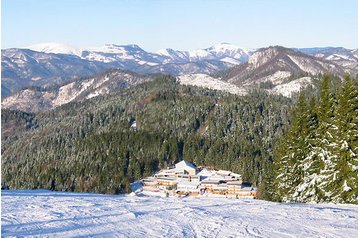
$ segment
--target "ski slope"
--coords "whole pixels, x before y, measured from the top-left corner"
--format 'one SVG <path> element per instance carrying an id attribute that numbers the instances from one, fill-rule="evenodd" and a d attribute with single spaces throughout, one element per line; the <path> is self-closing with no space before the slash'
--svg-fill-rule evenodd
<path id="1" fill-rule="evenodd" d="M 35 237 L 155 237 L 358 237 L 358 205 L 342 205 L 326 204 L 322 205 L 308 204 L 283 204 L 257 200 L 243 200 L 219 198 L 165 198 L 157 197 L 108 195 L 53 192 L 45 190 L 15 190 L 11 191 L 2 191 L 1 200 L 2 208 L 1 227 L 2 237 Z"/>

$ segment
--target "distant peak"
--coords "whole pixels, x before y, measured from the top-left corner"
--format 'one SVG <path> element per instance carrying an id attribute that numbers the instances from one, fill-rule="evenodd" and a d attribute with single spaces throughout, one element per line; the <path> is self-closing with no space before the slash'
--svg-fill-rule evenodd
<path id="1" fill-rule="evenodd" d="M 136 44 L 130 44 L 126 46 L 133 48 L 137 48 L 141 49 L 141 47 L 140 47 Z"/>
<path id="2" fill-rule="evenodd" d="M 50 43 L 45 43 L 37 44 L 26 47 L 23 48 L 28 49 L 35 51 L 47 53 L 66 54 L 81 55 L 82 49 L 81 49 L 77 47 L 65 44 L 52 42 L 48 42 Z"/>
<path id="3" fill-rule="evenodd" d="M 215 44 L 216 45 L 233 45 L 230 43 L 226 42 L 223 42 Z"/>
<path id="4" fill-rule="evenodd" d="M 218 43 L 214 45 L 207 49 L 209 50 L 218 51 L 227 50 L 234 51 L 241 50 L 241 48 L 237 46 L 226 42 L 221 42 L 223 43 Z"/>
<path id="5" fill-rule="evenodd" d="M 118 48 L 122 47 L 127 48 L 137 48 L 142 49 L 136 44 L 121 45 L 115 44 L 106 44 L 103 46 L 111 48 Z"/>
<path id="6" fill-rule="evenodd" d="M 173 52 L 174 50 L 170 48 L 163 48 L 165 49 L 161 49 L 156 52 L 156 53 L 161 54 L 169 52 Z"/>

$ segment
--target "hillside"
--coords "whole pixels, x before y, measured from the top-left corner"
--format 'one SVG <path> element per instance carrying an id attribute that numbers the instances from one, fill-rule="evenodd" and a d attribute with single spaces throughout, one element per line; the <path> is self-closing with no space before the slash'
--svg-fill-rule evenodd
<path id="1" fill-rule="evenodd" d="M 94 97 L 111 93 L 137 85 L 144 82 L 153 80 L 155 76 L 153 75 L 143 75 L 121 70 L 110 70 L 103 73 L 81 78 L 77 78 L 60 85 L 54 85 L 47 87 L 31 87 L 20 91 L 2 100 L 1 107 L 13 110 L 20 110 L 28 112 L 35 112 L 48 110 L 70 102 L 81 101 Z"/>
<path id="2" fill-rule="evenodd" d="M 60 83 L 78 77 L 90 75 L 104 70 L 107 68 L 105 64 L 101 63 L 94 64 L 88 61 L 73 55 L 56 54 L 39 52 L 26 49 L 7 49 L 1 51 L 2 60 L 1 58 L 1 94 L 2 98 L 8 96 L 17 91 L 25 87 L 34 86 L 45 86 L 49 84 Z"/>
<path id="3" fill-rule="evenodd" d="M 185 85 L 189 85 L 201 87 L 208 88 L 215 90 L 218 90 L 231 93 L 233 94 L 242 95 L 246 95 L 247 91 L 243 88 L 241 88 L 235 85 L 210 76 L 209 75 L 201 74 L 191 74 L 187 75 L 179 76 L 178 79 L 179 83 Z"/>
<path id="4" fill-rule="evenodd" d="M 354 50 L 348 49 L 341 47 L 319 47 L 315 48 L 306 48 L 294 49 L 301 52 L 307 54 L 320 58 L 331 61 L 346 68 L 351 69 L 356 72 L 358 72 L 358 50 L 356 49 Z"/>
<path id="5" fill-rule="evenodd" d="M 235 67 L 229 70 L 227 70 L 218 75 L 224 80 L 239 86 L 244 86 L 248 87 L 262 83 L 271 82 L 274 86 L 305 76 L 318 76 L 327 73 L 343 77 L 348 71 L 332 62 L 308 55 L 286 48 L 278 46 L 274 46 L 272 47 L 264 48 L 260 49 L 251 55 L 247 63 Z"/>
<path id="6" fill-rule="evenodd" d="M 17 130 L 16 134 L 6 133 L 2 135 L 2 179 L 14 189 L 48 188 L 52 179 L 57 179 L 57 189 L 69 191 L 87 191 L 109 193 L 118 193 L 129 191 L 129 183 L 185 158 L 197 164 L 220 169 L 228 169 L 242 174 L 243 179 L 261 187 L 263 194 L 264 188 L 263 182 L 271 171 L 273 146 L 288 124 L 291 101 L 286 98 L 257 93 L 239 97 L 231 94 L 188 86 L 181 86 L 173 77 L 161 77 L 154 81 L 144 83 L 117 93 L 93 98 L 80 102 L 69 103 L 52 110 L 35 114 L 25 114 L 8 110 L 2 110 L 2 128 L 8 131 Z"/>

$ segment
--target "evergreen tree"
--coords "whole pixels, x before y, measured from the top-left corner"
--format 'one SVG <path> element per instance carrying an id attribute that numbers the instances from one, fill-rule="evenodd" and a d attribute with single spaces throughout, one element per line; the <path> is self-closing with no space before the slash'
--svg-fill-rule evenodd
<path id="1" fill-rule="evenodd" d="M 358 162 L 358 92 L 357 81 L 353 82 L 348 75 L 345 80 L 339 100 L 336 117 L 337 130 L 335 144 L 336 142 L 335 160 L 334 187 L 333 196 L 339 197 L 339 202 L 357 202 L 358 196 L 358 182 L 357 178 Z"/>
<path id="2" fill-rule="evenodd" d="M 336 88 L 332 89 L 329 77 L 325 75 L 322 80 L 319 91 L 318 104 L 312 96 L 305 109 L 302 96 L 299 99 L 296 107 L 291 125 L 287 135 L 283 137 L 280 147 L 276 149 L 275 158 L 275 165 L 277 173 L 277 179 L 274 184 L 277 189 L 276 195 L 278 199 L 284 200 L 305 202 L 312 201 L 318 202 L 323 201 L 329 201 L 349 203 L 357 203 L 357 176 L 358 160 L 357 156 L 358 126 L 358 98 L 357 81 L 352 81 L 348 76 L 343 84 L 337 83 L 334 84 Z M 302 172 L 301 176 L 297 175 Z"/>

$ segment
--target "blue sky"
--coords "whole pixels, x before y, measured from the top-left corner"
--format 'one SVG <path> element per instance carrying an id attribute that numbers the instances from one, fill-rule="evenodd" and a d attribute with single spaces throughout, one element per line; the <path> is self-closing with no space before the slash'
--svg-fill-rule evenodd
<path id="1" fill-rule="evenodd" d="M 190 50 L 210 47 L 214 43 L 228 42 L 244 48 L 257 48 L 272 45 L 282 45 L 288 47 L 341 46 L 348 48 L 358 48 L 358 18 L 357 14 L 358 0 L 302 0 L 298 1 L 278 0 L 140 0 L 1 0 L 1 48 L 22 47 L 34 44 L 48 42 L 58 42 L 81 47 L 98 46 L 108 43 L 121 44 L 138 44 L 145 50 L 154 51 L 164 48 L 171 48 L 181 50 Z"/>

